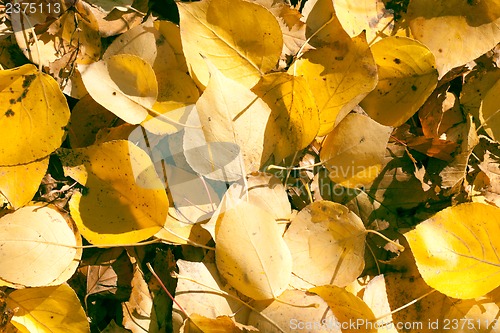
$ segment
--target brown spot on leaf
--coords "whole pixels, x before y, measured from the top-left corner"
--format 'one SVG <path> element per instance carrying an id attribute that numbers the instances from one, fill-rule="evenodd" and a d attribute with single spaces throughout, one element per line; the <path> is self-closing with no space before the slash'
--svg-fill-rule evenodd
<path id="1" fill-rule="evenodd" d="M 113 92 L 112 95 L 115 96 L 116 96 L 116 92 Z"/>
<path id="2" fill-rule="evenodd" d="M 23 79 L 22 87 L 25 89 L 29 87 L 36 77 L 36 75 L 32 74 L 34 75 L 29 75 L 25 76 L 24 81 Z"/>
<path id="3" fill-rule="evenodd" d="M 393 62 L 394 60 L 394 63 L 399 64 L 401 63 L 401 60 L 398 58 L 394 58 Z"/>
<path id="4" fill-rule="evenodd" d="M 417 90 L 417 86 L 413 85 L 412 84 L 411 88 L 414 92 L 415 91 Z"/>
<path id="5" fill-rule="evenodd" d="M 439 50 L 438 48 L 438 52 L 441 53 L 444 51 L 440 48 Z"/>
<path id="6" fill-rule="evenodd" d="M 12 99 L 10 99 L 9 102 L 11 104 L 15 104 L 16 102 L 16 100 Z"/>
<path id="7" fill-rule="evenodd" d="M 8 109 L 5 113 L 6 118 L 7 117 L 10 117 L 15 115 L 15 113 L 12 109 Z"/>

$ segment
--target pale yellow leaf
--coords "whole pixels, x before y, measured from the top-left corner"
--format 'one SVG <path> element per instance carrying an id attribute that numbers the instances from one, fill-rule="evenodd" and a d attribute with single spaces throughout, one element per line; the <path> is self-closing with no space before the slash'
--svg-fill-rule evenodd
<path id="1" fill-rule="evenodd" d="M 124 54 L 119 54 L 97 62 L 87 65 L 79 65 L 78 68 L 82 76 L 83 81 L 87 90 L 94 100 L 109 110 L 128 123 L 135 124 L 139 123 L 145 119 L 148 113 L 148 108 L 151 108 L 156 101 L 158 93 L 158 86 L 155 74 L 150 64 L 144 60 L 134 55 Z"/>
<path id="2" fill-rule="evenodd" d="M 376 333 L 377 331 L 374 324 L 375 322 L 375 316 L 369 307 L 358 297 L 344 289 L 334 286 L 327 285 L 310 289 L 307 291 L 317 294 L 327 302 L 332 312 L 340 323 L 343 333 Z"/>
<path id="3" fill-rule="evenodd" d="M 196 314 L 192 314 L 185 324 L 182 332 L 187 333 L 243 333 L 243 330 L 236 326 L 235 322 L 228 316 L 220 316 L 216 318 L 208 318 L 195 313 Z"/>
<path id="4" fill-rule="evenodd" d="M 187 123 L 193 126 L 185 128 L 183 146 L 186 159 L 193 170 L 210 179 L 233 181 L 241 178 L 248 173 L 259 170 L 261 166 L 270 156 L 274 148 L 276 137 L 274 130 L 269 128 L 268 123 L 271 113 L 269 106 L 255 94 L 237 82 L 226 77 L 209 63 L 211 70 L 211 77 L 207 87 L 188 117 Z"/>
<path id="5" fill-rule="evenodd" d="M 297 77 L 284 73 L 272 73 L 264 76 L 253 91 L 266 102 L 272 111 L 268 125 L 276 127 L 274 132 L 279 134 L 274 151 L 275 160 L 279 161 L 299 150 L 303 149 L 313 141 L 319 129 L 319 116 L 317 107 L 313 96 L 307 85 L 307 81 L 301 77 Z"/>
<path id="6" fill-rule="evenodd" d="M 58 148 L 65 138 L 65 128 L 71 115 L 65 98 L 54 79 L 46 74 L 38 72 L 37 68 L 30 64 L 12 69 L 0 71 L 0 127 L 2 131 L 2 141 L 5 143 L 0 146 L 0 166 L 15 165 L 28 163 L 46 157 Z"/>
<path id="7" fill-rule="evenodd" d="M 187 279 L 179 278 L 175 292 L 175 299 L 181 305 L 188 315 L 197 314 L 210 318 L 215 318 L 221 316 L 234 314 L 240 308 L 241 304 L 228 297 L 224 297 L 223 295 L 214 293 L 213 290 Z M 177 265 L 179 269 L 179 274 L 204 284 L 216 290 L 235 293 L 230 287 L 221 282 L 217 269 L 214 263 L 202 262 L 191 262 L 183 260 L 178 260 Z M 174 327 L 180 327 L 186 318 L 177 305 L 174 304 L 173 317 L 173 323 Z"/>
<path id="8" fill-rule="evenodd" d="M 343 205 L 328 201 L 317 201 L 302 209 L 292 221 L 284 237 L 292 255 L 294 275 L 311 284 L 318 285 L 331 284 L 344 287 L 355 280 L 362 273 L 364 266 L 364 255 L 366 231 L 361 219 Z"/>
<path id="9" fill-rule="evenodd" d="M 14 291 L 8 295 L 7 303 L 9 307 L 18 309 L 11 321 L 21 332 L 54 333 L 90 333 L 89 323 L 75 291 L 66 284 L 63 284 L 55 287 L 46 287 L 30 288 Z"/>
<path id="10" fill-rule="evenodd" d="M 378 68 L 378 83 L 374 90 L 364 98 L 360 104 L 370 117 L 382 124 L 396 127 L 401 125 L 405 122 L 421 107 L 437 85 L 437 73 L 433 54 L 422 44 L 409 38 L 394 36 L 385 38 L 371 46 L 371 50 Z"/>
<path id="11" fill-rule="evenodd" d="M 81 237 L 72 221 L 68 220 L 56 210 L 49 207 L 33 206 L 26 206 L 0 218 L 0 278 L 5 281 L 18 287 L 37 287 L 61 284 L 70 278 L 77 269 L 83 249 L 72 248 L 82 246 Z"/>
<path id="12" fill-rule="evenodd" d="M 446 208 L 420 224 L 413 230 L 405 234 L 416 261 L 420 273 L 428 285 L 449 296 L 462 299 L 468 299 L 482 296 L 500 285 L 500 260 L 497 254 L 500 250 L 500 244 L 495 238 L 500 232 L 500 227 L 497 222 L 500 218 L 500 208 L 480 203 L 466 203 Z"/>
<path id="13" fill-rule="evenodd" d="M 25 164 L 14 166 L 0 166 L 0 191 L 8 200 L 14 209 L 20 208 L 30 202 L 36 193 L 47 170 L 49 162 L 49 157 L 48 157 L 41 160 Z"/>
<path id="14" fill-rule="evenodd" d="M 274 218 L 264 210 L 245 202 L 241 203 L 227 210 L 219 216 L 215 230 L 216 252 L 216 264 L 221 275 L 238 291 L 256 300 L 271 299 L 279 296 L 288 286 L 290 279 L 292 267 L 292 259 L 288 248 L 282 237 Z"/>
<path id="15" fill-rule="evenodd" d="M 94 244 L 127 244 L 142 241 L 152 236 L 161 229 L 166 220 L 169 204 L 164 185 L 160 180 L 149 157 L 144 151 L 128 141 L 122 140 L 117 140 L 94 145 L 84 148 L 60 151 L 60 156 L 66 175 L 74 179 L 86 187 L 88 193 L 82 194 L 78 192 L 73 195 L 70 202 L 71 214 L 83 236 L 90 242 Z"/>
<path id="16" fill-rule="evenodd" d="M 329 176 L 331 180 L 345 187 L 354 188 L 364 186 L 370 184 L 381 172 L 387 144 L 392 130 L 390 127 L 381 125 L 370 118 L 360 114 L 348 114 L 340 123 L 327 137 L 323 144 L 320 156 L 321 160 L 325 165 L 329 172 Z"/>
<path id="17" fill-rule="evenodd" d="M 326 46 L 306 52 L 298 61 L 290 67 L 289 73 L 293 72 L 305 78 L 316 101 L 320 114 L 320 129 L 318 135 L 325 135 L 333 129 L 369 92 L 373 90 L 377 82 L 377 67 L 363 33 L 360 36 L 345 40 L 340 48 L 337 44 Z"/>
<path id="18" fill-rule="evenodd" d="M 209 81 L 209 70 L 201 55 L 207 58 L 227 77 L 238 82 L 248 88 L 253 87 L 259 80 L 262 74 L 270 71 L 276 66 L 282 50 L 283 40 L 279 25 L 275 17 L 266 9 L 259 5 L 242 0 L 205 0 L 200 2 L 184 3 L 177 3 L 179 9 L 181 36 L 184 53 L 190 70 L 193 76 L 205 87 Z"/>
<path id="19" fill-rule="evenodd" d="M 452 68 L 463 65 L 475 59 L 495 47 L 500 42 L 500 3 L 496 0 L 465 1 L 457 0 L 412 0 L 408 6 L 409 26 L 414 37 L 428 47 L 435 56 L 440 78 Z"/>

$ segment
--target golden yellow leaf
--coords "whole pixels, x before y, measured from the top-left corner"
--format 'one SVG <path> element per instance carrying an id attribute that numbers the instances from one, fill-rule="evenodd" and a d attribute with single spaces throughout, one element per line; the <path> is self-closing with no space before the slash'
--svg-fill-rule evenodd
<path id="1" fill-rule="evenodd" d="M 271 111 L 268 105 L 254 93 L 237 82 L 226 77 L 212 65 L 208 63 L 211 70 L 211 77 L 207 87 L 188 117 L 187 123 L 193 126 L 185 128 L 183 142 L 184 154 L 187 161 L 193 170 L 210 179 L 232 181 L 240 179 L 247 173 L 258 171 L 263 163 L 269 158 L 274 148 L 277 135 L 268 126 Z"/>
<path id="2" fill-rule="evenodd" d="M 217 221 L 215 232 L 216 250 L 216 264 L 221 275 L 238 291 L 257 300 L 277 298 L 287 288 L 290 280 L 292 268 L 292 260 L 289 249 L 282 238 L 277 224 L 272 216 L 264 210 L 243 201 L 237 205 L 230 208 L 220 215 Z"/>
<path id="3" fill-rule="evenodd" d="M 71 112 L 70 122 L 68 132 L 69 141 L 72 148 L 79 148 L 91 145 L 95 142 L 97 132 L 102 128 L 106 128 L 112 125 L 117 119 L 115 115 L 92 99 L 91 95 L 87 94 L 80 99 L 72 109 Z"/>
<path id="4" fill-rule="evenodd" d="M 369 307 L 358 297 L 342 288 L 335 286 L 326 285 L 310 289 L 307 291 L 317 294 L 327 302 L 331 310 L 339 322 L 343 333 L 376 333 L 377 331 L 375 324 L 375 316 Z"/>
<path id="5" fill-rule="evenodd" d="M 358 35 L 363 31 L 366 31 L 366 37 L 370 44 L 380 39 L 380 34 L 387 35 L 385 36 L 391 35 L 394 25 L 393 21 L 393 15 L 390 11 L 385 9 L 384 2 L 380 0 L 367 0 L 355 1 L 355 2 L 347 0 L 334 0 L 334 6 L 337 17 L 345 30 L 351 37 Z"/>
<path id="6" fill-rule="evenodd" d="M 207 58 L 227 77 L 238 82 L 248 88 L 253 87 L 259 80 L 261 76 L 275 67 L 281 54 L 283 43 L 282 33 L 275 17 L 266 9 L 259 5 L 242 0 L 205 0 L 199 2 L 187 3 L 177 2 L 180 15 L 180 24 L 182 44 L 188 65 L 193 76 L 205 87 L 209 81 L 209 70 L 202 56 Z"/>
<path id="7" fill-rule="evenodd" d="M 28 163 L 46 157 L 59 147 L 65 138 L 65 128 L 71 115 L 65 98 L 54 79 L 46 74 L 38 72 L 37 68 L 30 64 L 16 68 L 0 71 L 0 127 L 2 131 L 2 140 L 5 144 L 0 145 L 0 166 L 15 165 Z"/>
<path id="8" fill-rule="evenodd" d="M 328 45 L 340 51 L 346 48 L 346 45 L 350 43 L 350 38 L 342 26 L 336 15 L 332 0 L 311 0 L 306 2 L 302 11 L 306 24 L 306 37 L 310 38 L 309 43 L 316 48 L 323 46 Z"/>
<path id="9" fill-rule="evenodd" d="M 440 78 L 452 68 L 463 65 L 475 59 L 495 47 L 500 39 L 500 5 L 497 0 L 464 1 L 458 0 L 417 0 L 410 2 L 408 8 L 409 24 L 413 36 L 429 48 L 436 58 L 436 64 Z"/>
<path id="10" fill-rule="evenodd" d="M 438 74 L 435 68 L 435 62 L 433 54 L 422 44 L 409 38 L 395 36 L 384 38 L 370 47 L 378 67 L 378 83 L 375 89 L 362 100 L 360 104 L 363 108 L 373 119 L 382 124 L 397 127 L 407 121 L 422 105 L 436 87 Z"/>
<path id="11" fill-rule="evenodd" d="M 348 114 L 340 123 L 327 137 L 324 141 L 320 156 L 321 160 L 325 165 L 329 172 L 329 176 L 331 180 L 345 187 L 354 188 L 370 184 L 378 176 L 381 171 L 386 148 L 392 130 L 390 127 L 381 125 L 370 118 L 360 114 Z"/>
<path id="12" fill-rule="evenodd" d="M 149 157 L 144 151 L 128 141 L 122 140 L 117 140 L 94 145 L 84 148 L 60 151 L 60 156 L 65 174 L 85 186 L 87 190 L 82 194 L 78 192 L 73 195 L 70 202 L 71 214 L 83 236 L 90 242 L 94 244 L 127 244 L 142 241 L 152 236 L 161 229 L 166 220 L 169 204 L 165 189 L 156 172 Z"/>
<path id="13" fill-rule="evenodd" d="M 256 327 L 260 332 L 273 333 L 282 333 L 277 327 L 261 316 L 262 314 L 273 320 L 280 328 L 286 332 L 307 330 L 307 332 L 323 333 L 330 332 L 341 332 L 335 329 L 338 322 L 333 315 L 325 301 L 319 296 L 299 290 L 286 290 L 279 298 L 280 301 L 256 301 L 251 305 L 260 312 L 252 311 L 249 316 L 247 324 Z M 279 302 L 282 301 L 287 303 Z M 292 304 L 297 306 L 289 305 Z"/>
<path id="14" fill-rule="evenodd" d="M 27 206 L 0 218 L 0 279 L 19 287 L 34 287 L 56 285 L 63 283 L 70 278 L 77 269 L 82 253 L 82 249 L 71 248 L 82 245 L 80 234 L 74 225 L 56 210 L 49 207 Z"/>
<path id="15" fill-rule="evenodd" d="M 79 65 L 78 68 L 82 76 L 83 81 L 87 90 L 94 100 L 109 110 L 128 123 L 135 124 L 139 123 L 145 119 L 148 113 L 147 108 L 151 108 L 156 101 L 158 93 L 158 86 L 155 74 L 151 66 L 144 60 L 136 56 L 127 54 L 119 54 L 97 62 L 87 65 Z"/>
<path id="16" fill-rule="evenodd" d="M 292 221 L 284 237 L 292 255 L 293 263 L 293 273 L 301 279 L 313 285 L 331 284 L 344 287 L 355 280 L 362 273 L 364 266 L 364 255 L 366 231 L 361 219 L 343 205 L 328 201 L 317 201 L 303 208 Z"/>
<path id="17" fill-rule="evenodd" d="M 156 20 L 154 23 L 155 28 L 161 33 L 165 40 L 171 47 L 176 57 L 177 63 L 176 61 L 177 67 L 175 68 L 184 72 L 188 72 L 188 69 L 183 51 L 179 26 L 172 22 L 168 21 L 164 21 Z"/>
<path id="18" fill-rule="evenodd" d="M 253 91 L 266 102 L 272 111 L 268 125 L 277 128 L 272 132 L 279 133 L 274 152 L 275 160 L 279 161 L 299 150 L 303 149 L 313 141 L 319 129 L 319 116 L 315 101 L 313 96 L 307 85 L 307 81 L 301 77 L 297 77 L 284 73 L 272 73 L 264 76 L 258 84 L 254 87 Z"/>
<path id="19" fill-rule="evenodd" d="M 497 254 L 500 250 L 500 245 L 495 237 L 500 233 L 500 227 L 497 222 L 500 218 L 500 208 L 480 203 L 466 203 L 446 208 L 420 224 L 413 230 L 405 234 L 415 258 L 420 273 L 428 285 L 449 296 L 462 299 L 468 299 L 482 296 L 500 285 L 500 261 Z"/>
<path id="20" fill-rule="evenodd" d="M 13 325 L 17 327 L 21 332 L 57 333 L 65 333 L 69 332 L 80 333 L 90 333 L 89 323 L 86 315 L 74 290 L 65 284 L 56 287 L 30 288 L 14 291 L 8 295 L 7 303 L 10 308 L 19 308 L 12 319 Z"/>
<path id="21" fill-rule="evenodd" d="M 368 93 L 374 89 L 377 82 L 377 67 L 363 33 L 360 36 L 345 40 L 342 47 L 330 45 L 306 52 L 295 64 L 290 67 L 289 73 L 293 72 L 305 78 L 316 101 L 320 114 L 320 129 L 318 135 L 324 135 L 330 132 Z"/>
<path id="22" fill-rule="evenodd" d="M 44 158 L 44 159 L 25 164 L 14 166 L 0 166 L 0 191 L 8 200 L 14 209 L 20 208 L 30 202 L 36 193 L 47 170 L 49 162 L 49 157 Z"/>

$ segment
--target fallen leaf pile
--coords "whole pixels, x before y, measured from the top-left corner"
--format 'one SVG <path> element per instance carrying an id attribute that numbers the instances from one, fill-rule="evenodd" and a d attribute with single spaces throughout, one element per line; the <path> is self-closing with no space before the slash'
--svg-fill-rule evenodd
<path id="1" fill-rule="evenodd" d="M 400 332 L 500 332 L 500 46 L 500 3 L 496 0 L 368 0 L 364 1 L 330 0 L 216 0 L 186 1 L 130 0 L 16 0 L 0 3 L 0 333 L 128 332 Z"/>

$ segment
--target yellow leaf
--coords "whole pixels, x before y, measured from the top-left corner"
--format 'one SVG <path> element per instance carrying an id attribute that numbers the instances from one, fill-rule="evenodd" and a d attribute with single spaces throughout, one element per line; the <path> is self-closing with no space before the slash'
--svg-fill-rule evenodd
<path id="1" fill-rule="evenodd" d="M 263 99 L 268 105 L 271 108 L 272 112 L 268 126 L 276 126 L 275 132 L 279 134 L 274 152 L 275 160 L 279 161 L 299 150 L 303 149 L 313 141 L 319 129 L 319 119 L 318 110 L 313 96 L 307 85 L 305 80 L 301 77 L 296 77 L 283 73 L 273 73 L 265 75 L 253 91 Z"/>
<path id="2" fill-rule="evenodd" d="M 436 58 L 436 64 L 440 78 L 452 68 L 463 65 L 475 59 L 495 47 L 500 39 L 500 5 L 497 0 L 464 1 L 460 0 L 416 0 L 410 2 L 408 9 L 409 23 L 413 36 L 429 48 Z"/>
<path id="3" fill-rule="evenodd" d="M 151 108 L 157 99 L 158 91 L 158 86 L 155 74 L 150 64 L 137 56 L 126 54 L 118 54 L 106 59 L 87 65 L 79 65 L 78 68 L 82 76 L 83 81 L 87 90 L 94 100 L 109 110 L 128 123 L 135 124 L 139 123 L 145 119 L 148 113 L 147 108 Z"/>
<path id="4" fill-rule="evenodd" d="M 500 107 L 498 101 L 498 96 L 500 96 L 500 81 L 497 81 L 488 91 L 483 100 L 479 112 L 481 121 L 485 130 L 492 139 L 497 141 L 500 140 Z"/>
<path id="5" fill-rule="evenodd" d="M 340 51 L 344 49 L 345 51 L 346 44 L 350 43 L 350 38 L 342 26 L 336 15 L 332 0 L 312 0 L 307 1 L 302 11 L 306 22 L 306 37 L 310 38 L 309 43 L 316 48 L 323 46 L 328 45 Z"/>
<path id="6" fill-rule="evenodd" d="M 207 87 L 188 117 L 187 123 L 194 126 L 185 128 L 183 142 L 184 153 L 187 161 L 193 170 L 211 179 L 231 181 L 237 180 L 247 173 L 259 170 L 261 166 L 270 156 L 273 150 L 276 139 L 276 135 L 268 124 L 271 111 L 268 105 L 254 93 L 237 82 L 227 78 L 210 63 L 211 77 Z"/>
<path id="7" fill-rule="evenodd" d="M 338 18 L 343 27 L 348 34 L 353 37 L 359 34 L 364 30 L 366 33 L 367 40 L 371 43 L 381 38 L 379 34 L 391 35 L 394 26 L 392 13 L 385 9 L 384 2 L 380 0 L 364 0 L 355 2 L 347 0 L 336 0 L 334 3 L 334 7 Z"/>
<path id="8" fill-rule="evenodd" d="M 0 166 L 0 192 L 7 198 L 14 209 L 19 208 L 30 202 L 36 193 L 47 170 L 49 162 L 49 157 L 48 157 L 41 160 L 22 165 L 12 166 Z"/>
<path id="9" fill-rule="evenodd" d="M 259 80 L 262 74 L 271 71 L 276 65 L 282 52 L 283 40 L 281 30 L 275 17 L 262 6 L 242 0 L 206 0 L 198 2 L 188 3 L 177 2 L 180 15 L 180 24 L 182 43 L 188 66 L 193 76 L 204 86 L 208 85 L 209 73 L 206 63 L 200 54 L 207 58 L 227 77 L 238 82 L 248 88 L 253 87 Z"/>
<path id="10" fill-rule="evenodd" d="M 266 316 L 274 321 L 284 332 L 307 330 L 307 332 L 321 333 L 332 332 L 337 332 L 334 328 L 339 324 L 329 309 L 325 301 L 319 296 L 299 290 L 286 290 L 279 298 L 280 301 L 274 301 L 270 304 L 269 301 L 257 301 L 251 304 L 259 312 L 253 311 L 249 315 L 247 324 L 254 326 L 261 332 L 272 333 L 282 333 L 282 331 L 261 316 L 261 314 Z M 297 306 L 289 305 L 292 304 Z"/>
<path id="11" fill-rule="evenodd" d="M 184 327 L 183 333 L 241 333 L 244 331 L 237 327 L 234 321 L 228 316 L 220 316 L 216 318 L 208 318 L 195 313 L 190 316 Z"/>
<path id="12" fill-rule="evenodd" d="M 180 70 L 184 72 L 188 72 L 188 70 L 185 57 L 183 53 L 181 40 L 180 29 L 178 25 L 169 21 L 162 21 L 156 20 L 154 23 L 155 28 L 160 32 L 166 41 L 171 47 L 176 57 L 176 69 Z"/>
<path id="13" fill-rule="evenodd" d="M 355 280 L 362 273 L 364 266 L 364 255 L 366 231 L 361 219 L 343 205 L 328 201 L 317 201 L 303 208 L 292 221 L 284 237 L 292 255 L 293 263 L 293 274 L 311 284 L 316 285 L 331 284 L 344 287 Z"/>
<path id="14" fill-rule="evenodd" d="M 376 333 L 377 331 L 375 324 L 375 316 L 369 307 L 360 298 L 340 287 L 327 285 L 313 288 L 307 291 L 317 294 L 327 302 L 332 312 L 340 323 L 343 333 Z"/>
<path id="15" fill-rule="evenodd" d="M 0 146 L 0 165 L 15 165 L 28 163 L 46 157 L 60 146 L 65 136 L 65 128 L 71 115 L 65 98 L 54 79 L 46 74 L 38 72 L 35 66 L 29 64 L 13 69 L 0 71 L 0 127 L 2 131 L 2 141 L 5 143 Z"/>
<path id="16" fill-rule="evenodd" d="M 390 127 L 384 126 L 361 114 L 349 114 L 327 137 L 324 141 L 320 156 L 321 160 L 325 165 L 329 172 L 329 176 L 331 180 L 345 187 L 354 188 L 370 184 L 378 176 L 381 171 L 386 148 L 390 135 L 392 131 Z"/>
<path id="17" fill-rule="evenodd" d="M 81 238 L 75 226 L 57 211 L 49 207 L 27 206 L 4 216 L 0 220 L 0 279 L 17 286 L 35 287 L 61 284 L 70 278 L 77 269 L 83 249 L 76 249 L 71 247 L 82 246 Z"/>
<path id="18" fill-rule="evenodd" d="M 10 308 L 19 308 L 12 319 L 12 323 L 22 332 L 57 333 L 86 333 L 90 332 L 89 323 L 85 313 L 75 292 L 68 285 L 64 284 L 56 287 L 32 288 L 16 290 L 8 295 L 7 303 Z"/>
<path id="19" fill-rule="evenodd" d="M 102 128 L 106 128 L 112 125 L 117 119 L 115 115 L 92 99 L 91 95 L 87 94 L 80 99 L 72 109 L 68 133 L 69 140 L 72 148 L 79 148 L 91 145 L 96 141 L 96 133 Z"/>
<path id="20" fill-rule="evenodd" d="M 423 45 L 416 41 L 408 38 L 395 36 L 384 38 L 370 47 L 378 67 L 378 83 L 376 87 L 360 104 L 363 108 L 373 119 L 382 124 L 397 127 L 405 122 L 421 107 L 437 85 L 437 73 L 433 54 Z"/>
<path id="21" fill-rule="evenodd" d="M 369 92 L 373 90 L 377 82 L 377 69 L 372 55 L 363 33 L 359 36 L 345 41 L 342 47 L 334 46 L 327 46 L 306 52 L 289 70 L 305 78 L 316 101 L 320 114 L 320 129 L 318 135 L 324 135 L 330 132 Z"/>
<path id="22" fill-rule="evenodd" d="M 405 234 L 415 258 L 419 270 L 423 278 L 428 285 L 449 296 L 462 299 L 468 299 L 482 296 L 500 285 L 500 261 L 497 254 L 500 250 L 500 245 L 495 237 L 500 233 L 500 227 L 497 223 L 500 219 L 500 208 L 480 203 L 466 203 L 446 208 L 427 220 L 421 223 L 413 230 Z"/>
<path id="23" fill-rule="evenodd" d="M 117 140 L 94 145 L 84 148 L 61 151 L 60 156 L 66 175 L 74 179 L 87 188 L 88 193 L 82 194 L 78 192 L 73 195 L 70 202 L 71 214 L 83 236 L 90 242 L 94 244 L 126 244 L 142 241 L 152 236 L 161 229 L 166 220 L 169 204 L 164 186 L 157 175 L 149 157 L 144 151 L 128 141 L 122 140 Z"/>
<path id="24" fill-rule="evenodd" d="M 272 215 L 257 207 L 243 201 L 227 210 L 219 216 L 215 229 L 216 253 L 216 264 L 221 275 L 238 291 L 257 300 L 277 298 L 288 286 L 292 268 L 292 260 L 289 249 L 282 238 L 278 227 Z"/>

